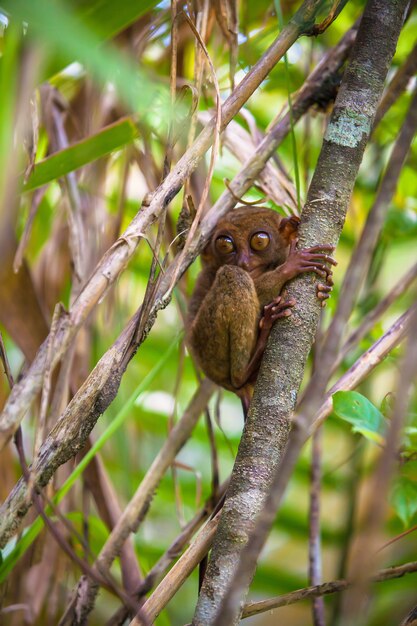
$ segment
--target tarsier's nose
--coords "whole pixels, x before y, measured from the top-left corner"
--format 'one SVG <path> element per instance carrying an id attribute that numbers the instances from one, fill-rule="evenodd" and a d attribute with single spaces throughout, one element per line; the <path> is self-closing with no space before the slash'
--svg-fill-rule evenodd
<path id="1" fill-rule="evenodd" d="M 249 270 L 250 266 L 250 259 L 248 254 L 242 251 L 238 256 L 237 259 L 237 265 L 243 269 L 247 271 Z"/>

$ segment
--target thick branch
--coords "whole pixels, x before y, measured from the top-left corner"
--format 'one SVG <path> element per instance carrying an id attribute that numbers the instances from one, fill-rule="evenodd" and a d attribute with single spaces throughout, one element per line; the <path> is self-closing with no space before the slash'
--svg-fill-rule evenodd
<path id="1" fill-rule="evenodd" d="M 238 622 L 244 598 L 254 573 L 259 552 L 265 541 L 275 514 L 277 499 L 268 496 L 272 481 L 277 480 L 279 463 L 288 440 L 291 417 L 319 318 L 319 304 L 316 297 L 315 279 L 307 275 L 295 279 L 287 291 L 297 302 L 293 315 L 274 327 L 265 353 L 219 526 L 193 624 L 203 625 L 230 626 Z M 321 152 L 303 212 L 300 233 L 300 245 L 305 247 L 322 243 L 337 243 L 344 221 L 356 177 L 403 21 L 407 4 L 406 0 L 394 3 L 378 0 L 370 0 L 363 16 L 350 62 L 345 74 L 326 133 Z M 267 503 L 268 507 L 256 527 L 256 536 L 253 530 L 256 519 Z"/>

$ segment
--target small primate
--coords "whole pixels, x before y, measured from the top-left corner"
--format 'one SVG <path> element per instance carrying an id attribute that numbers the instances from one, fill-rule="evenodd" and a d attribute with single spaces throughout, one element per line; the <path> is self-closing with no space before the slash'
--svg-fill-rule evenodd
<path id="1" fill-rule="evenodd" d="M 272 325 L 277 319 L 291 315 L 291 309 L 296 303 L 294 299 L 285 299 L 281 294 L 284 285 L 293 278 L 304 272 L 314 272 L 324 280 L 317 287 L 317 296 L 323 303 L 329 296 L 333 284 L 332 273 L 327 264 L 336 265 L 336 261 L 328 254 L 334 250 L 334 246 L 326 244 L 305 249 L 297 249 L 299 217 L 283 217 L 273 210 L 265 208 L 250 208 L 245 206 L 231 211 L 217 225 L 210 240 L 201 255 L 203 266 L 190 301 L 187 326 L 188 344 L 198 363 L 208 378 L 225 388 L 236 393 L 241 399 L 246 416 L 262 357 Z"/>

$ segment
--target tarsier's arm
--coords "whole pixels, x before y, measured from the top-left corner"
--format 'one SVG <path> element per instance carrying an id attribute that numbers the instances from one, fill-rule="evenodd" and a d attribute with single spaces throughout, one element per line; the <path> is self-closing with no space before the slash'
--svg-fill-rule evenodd
<path id="1" fill-rule="evenodd" d="M 324 283 L 318 283 L 317 296 L 323 303 L 329 296 L 333 284 L 331 271 L 326 264 L 336 265 L 336 261 L 323 251 L 333 252 L 334 246 L 325 244 L 306 249 L 296 250 L 297 238 L 291 242 L 288 258 L 284 263 L 273 270 L 265 273 L 254 281 L 260 305 L 262 309 L 262 315 L 260 319 L 258 339 L 251 358 L 242 377 L 246 377 L 246 383 L 258 369 L 273 324 L 276 319 L 291 315 L 291 309 L 296 303 L 294 299 L 285 299 L 279 295 L 287 282 L 302 273 L 313 271 L 324 279 Z"/>
<path id="2" fill-rule="evenodd" d="M 309 272 L 313 272 L 323 279 L 325 284 L 319 283 L 317 295 L 321 301 L 325 300 L 328 296 L 333 284 L 332 277 L 332 272 L 326 264 L 337 265 L 336 261 L 326 252 L 333 252 L 334 246 L 326 244 L 321 245 L 299 250 L 296 248 L 298 239 L 294 239 L 291 243 L 288 258 L 283 264 L 255 279 L 255 285 L 260 303 L 262 307 L 272 302 L 281 292 L 285 284 L 290 280 L 303 273 Z"/>

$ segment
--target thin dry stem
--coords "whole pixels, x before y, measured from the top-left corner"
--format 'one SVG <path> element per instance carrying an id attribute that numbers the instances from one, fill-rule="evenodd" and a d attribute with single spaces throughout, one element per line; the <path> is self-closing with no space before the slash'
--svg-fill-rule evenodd
<path id="1" fill-rule="evenodd" d="M 219 522 L 220 511 L 214 518 L 207 523 L 187 550 L 180 558 L 143 606 L 143 611 L 152 623 L 183 583 L 187 579 L 207 553 L 210 547 Z M 136 617 L 130 622 L 130 626 L 140 626 Z"/>
<path id="2" fill-rule="evenodd" d="M 245 606 L 242 617 L 249 617 L 284 606 L 286 606 L 310 598 L 318 597 L 343 591 L 349 587 L 351 583 L 345 580 L 337 580 L 314 586 L 312 586 L 297 590 L 284 595 L 258 602 L 248 602 Z M 404 576 L 417 571 L 417 561 L 384 569 L 377 573 L 371 580 L 373 582 L 383 582 Z"/>

